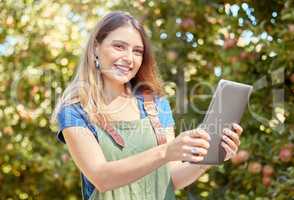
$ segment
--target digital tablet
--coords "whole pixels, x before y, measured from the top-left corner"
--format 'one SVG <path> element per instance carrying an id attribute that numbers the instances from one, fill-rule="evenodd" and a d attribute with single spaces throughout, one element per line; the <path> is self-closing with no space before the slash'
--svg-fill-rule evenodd
<path id="1" fill-rule="evenodd" d="M 211 137 L 210 146 L 208 150 L 208 154 L 205 156 L 203 161 L 196 163 L 199 164 L 208 164 L 215 165 L 223 163 L 226 155 L 225 149 L 221 146 L 221 142 L 224 128 L 232 129 L 232 123 L 240 123 L 241 118 L 247 106 L 253 88 L 252 86 L 236 82 L 225 80 L 220 80 L 214 93 L 208 109 L 206 113 L 203 121 L 198 127 L 203 129 L 209 133 Z"/>

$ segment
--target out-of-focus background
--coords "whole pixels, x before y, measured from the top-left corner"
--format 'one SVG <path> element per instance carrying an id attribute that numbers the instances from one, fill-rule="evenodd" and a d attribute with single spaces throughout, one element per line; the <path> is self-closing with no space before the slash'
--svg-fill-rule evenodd
<path id="1" fill-rule="evenodd" d="M 99 19 L 108 12 L 114 10 L 128 11 L 143 23 L 152 43 L 161 76 L 165 83 L 164 88 L 170 101 L 176 121 L 177 132 L 197 126 L 203 118 L 203 114 L 209 104 L 214 87 L 221 78 L 237 81 L 254 85 L 254 91 L 248 107 L 241 123 L 244 129 L 240 151 L 232 160 L 210 170 L 189 187 L 176 192 L 178 200 L 222 199 L 231 200 L 239 199 L 244 200 L 288 200 L 294 198 L 294 170 L 293 166 L 294 120 L 294 4 L 292 0 L 250 1 L 176 0 L 139 0 L 135 1 L 77 0 L 44 1 L 40 0 L 0 0 L 0 148 L 0 199 L 65 199 L 70 200 L 81 199 L 79 172 L 67 152 L 66 146 L 56 142 L 55 135 L 58 125 L 49 123 L 49 119 L 57 98 L 71 79 L 77 65 L 91 29 Z"/>

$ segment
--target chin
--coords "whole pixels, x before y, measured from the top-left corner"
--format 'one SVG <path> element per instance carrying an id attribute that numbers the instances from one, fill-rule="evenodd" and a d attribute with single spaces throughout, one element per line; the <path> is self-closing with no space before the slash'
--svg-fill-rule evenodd
<path id="1" fill-rule="evenodd" d="M 128 83 L 131 79 L 131 77 L 125 76 L 108 76 L 107 78 L 112 81 L 119 84 L 124 84 Z"/>

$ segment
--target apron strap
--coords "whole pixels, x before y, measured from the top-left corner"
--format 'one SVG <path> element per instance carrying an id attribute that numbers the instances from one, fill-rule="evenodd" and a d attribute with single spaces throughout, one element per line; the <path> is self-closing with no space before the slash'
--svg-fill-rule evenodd
<path id="1" fill-rule="evenodd" d="M 157 109 L 154 101 L 154 97 L 153 96 L 146 93 L 143 93 L 144 101 L 144 108 L 146 111 L 156 136 L 158 146 L 167 142 L 166 136 L 163 131 L 158 115 Z M 123 139 L 119 133 L 109 124 L 103 115 L 99 114 L 95 115 L 98 125 L 108 134 L 109 134 L 112 139 L 121 147 L 125 147 L 125 143 Z"/>
<path id="2" fill-rule="evenodd" d="M 167 142 L 166 135 L 164 134 L 163 129 L 160 122 L 157 109 L 154 101 L 154 97 L 153 96 L 146 93 L 143 93 L 144 101 L 144 108 L 146 111 L 151 123 L 155 133 L 157 141 L 158 146 Z"/>
<path id="3" fill-rule="evenodd" d="M 101 114 L 97 114 L 96 116 L 98 124 L 106 133 L 110 135 L 113 140 L 121 147 L 123 148 L 125 145 L 125 143 L 123 139 L 119 133 L 113 128 Z"/>

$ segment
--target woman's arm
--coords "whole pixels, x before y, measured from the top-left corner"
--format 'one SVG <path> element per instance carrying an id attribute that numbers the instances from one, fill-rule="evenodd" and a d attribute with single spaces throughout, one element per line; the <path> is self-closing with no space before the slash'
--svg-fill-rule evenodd
<path id="1" fill-rule="evenodd" d="M 188 162 L 183 163 L 182 161 L 172 161 L 168 163 L 168 164 L 173 182 L 174 186 L 174 190 L 182 189 L 183 188 L 191 184 L 195 181 L 207 170 L 212 166 L 210 165 L 203 165 L 191 164 Z M 175 132 L 173 127 L 169 127 L 167 131 L 167 142 L 172 141 L 175 137 Z"/>
<path id="2" fill-rule="evenodd" d="M 196 181 L 198 178 L 210 168 L 213 166 L 209 165 L 203 165 L 191 164 L 188 162 L 183 163 L 180 161 L 181 162 L 176 161 L 178 162 L 171 164 L 169 164 L 171 171 L 173 181 L 175 189 L 176 190 L 182 189 Z"/>
<path id="3" fill-rule="evenodd" d="M 174 162 L 170 162 L 169 164 L 175 189 L 175 190 L 184 188 L 185 187 L 189 185 L 199 178 L 203 173 L 213 165 L 199 165 L 187 163 L 183 163 L 178 161 Z M 224 140 L 221 144 L 224 148 L 226 152 L 226 154 L 225 161 L 231 159 L 236 153 L 240 144 L 240 142 L 239 138 L 243 131 L 242 127 L 239 125 L 235 123 L 233 123 L 233 130 L 226 129 L 224 130 L 224 134 L 222 139 Z M 170 141 L 174 139 L 175 137 L 175 132 L 173 127 L 167 129 L 167 140 Z"/>
<path id="4" fill-rule="evenodd" d="M 104 192 L 108 190 L 112 190 L 121 186 L 123 186 L 135 181 L 157 169 L 168 162 L 166 159 L 166 150 L 167 146 L 166 144 L 155 147 L 143 152 L 120 160 L 106 162 L 103 152 L 92 133 L 87 128 L 77 127 L 71 127 L 63 129 L 63 134 L 70 153 L 74 161 L 78 167 L 83 173 L 93 184 L 99 191 Z"/>

